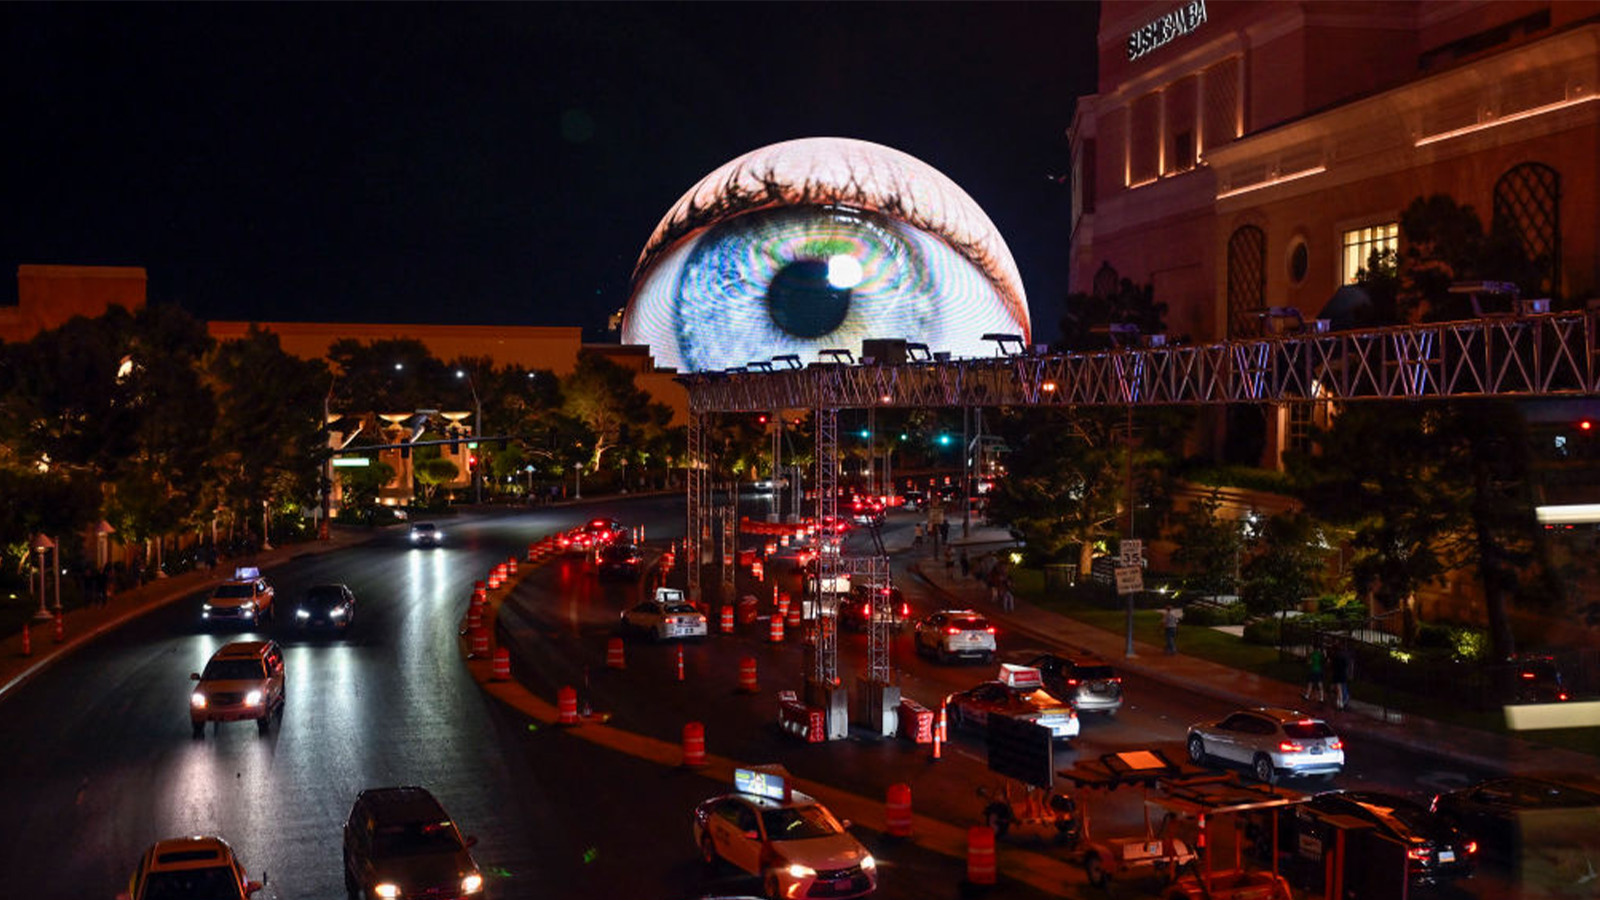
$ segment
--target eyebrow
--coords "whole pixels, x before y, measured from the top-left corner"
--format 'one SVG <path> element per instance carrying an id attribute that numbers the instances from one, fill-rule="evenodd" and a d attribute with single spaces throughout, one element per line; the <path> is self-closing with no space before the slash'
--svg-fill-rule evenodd
<path id="1" fill-rule="evenodd" d="M 945 175 L 909 154 L 870 142 L 844 138 L 806 138 L 769 145 L 742 155 L 711 172 L 683 194 L 658 224 L 637 261 L 631 279 L 635 285 L 657 260 L 687 237 L 733 216 L 775 208 L 801 206 L 838 207 L 890 216 L 935 235 L 984 273 L 1015 320 L 1031 326 L 1020 276 L 1011 255 L 993 223 L 971 197 Z"/>

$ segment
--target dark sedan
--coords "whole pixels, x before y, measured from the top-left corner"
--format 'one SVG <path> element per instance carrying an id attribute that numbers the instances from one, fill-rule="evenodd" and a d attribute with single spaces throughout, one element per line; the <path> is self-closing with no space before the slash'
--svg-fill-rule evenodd
<path id="1" fill-rule="evenodd" d="M 636 579 L 641 575 L 641 557 L 637 547 L 630 543 L 613 543 L 603 548 L 599 553 L 598 576 L 603 579 L 611 578 Z"/>
<path id="2" fill-rule="evenodd" d="M 343 632 L 351 626 L 355 613 L 355 598 L 352 591 L 345 584 L 332 583 L 312 586 L 297 603 L 294 615 L 295 625 L 302 629 L 325 629 Z"/>
<path id="3" fill-rule="evenodd" d="M 1431 808 L 1479 842 L 1485 855 L 1503 863 L 1517 863 L 1529 852 L 1547 858 L 1565 855 L 1562 850 L 1600 846 L 1600 780 L 1593 776 L 1552 774 L 1493 778 L 1469 787 L 1439 794 L 1433 800 Z"/>
<path id="4" fill-rule="evenodd" d="M 1470 876 L 1474 870 L 1478 854 L 1478 844 L 1446 819 L 1430 811 L 1427 806 L 1399 795 L 1373 791 L 1331 791 L 1315 795 L 1306 803 L 1296 807 L 1293 826 L 1298 838 L 1288 846 L 1299 846 L 1301 853 L 1320 852 L 1321 841 L 1329 838 L 1321 818 L 1328 816 L 1345 816 L 1371 823 L 1378 834 L 1406 845 L 1412 882 L 1416 884 L 1436 884 Z"/>

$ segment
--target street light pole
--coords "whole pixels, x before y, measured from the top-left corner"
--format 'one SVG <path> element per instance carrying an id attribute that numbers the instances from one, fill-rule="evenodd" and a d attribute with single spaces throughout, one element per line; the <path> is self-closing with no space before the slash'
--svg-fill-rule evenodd
<path id="1" fill-rule="evenodd" d="M 332 464 L 330 420 L 331 397 L 334 385 L 330 382 L 330 387 L 324 399 L 324 431 L 328 433 L 327 445 L 324 449 L 326 454 L 323 466 L 321 489 L 321 514 L 318 530 L 318 539 L 324 541 L 331 540 L 330 518 L 331 514 Z"/>
<path id="2" fill-rule="evenodd" d="M 463 370 L 457 369 L 456 374 L 458 378 L 464 378 L 467 382 L 472 395 L 475 407 L 475 412 L 473 426 L 473 445 L 479 445 L 482 434 L 482 405 L 473 380 L 470 374 Z M 472 476 L 474 495 L 474 505 L 482 505 L 482 477 L 478 467 L 473 467 Z M 474 452 L 482 447 L 475 446 Z"/>

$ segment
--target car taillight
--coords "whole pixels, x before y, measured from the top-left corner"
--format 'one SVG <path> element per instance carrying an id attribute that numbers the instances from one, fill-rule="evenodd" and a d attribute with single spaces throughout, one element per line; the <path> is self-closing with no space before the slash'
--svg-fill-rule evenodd
<path id="1" fill-rule="evenodd" d="M 1303 746 L 1294 741 L 1281 741 L 1278 747 L 1278 751 L 1285 753 L 1298 753 L 1303 751 Z"/>
<path id="2" fill-rule="evenodd" d="M 1336 750 L 1342 750 L 1343 748 L 1342 740 L 1338 738 L 1333 738 L 1327 742 L 1327 746 L 1331 749 Z"/>
<path id="3" fill-rule="evenodd" d="M 1074 679 L 1067 679 L 1065 684 L 1070 687 L 1076 687 L 1079 683 L 1078 679 L 1072 678 Z"/>
<path id="4" fill-rule="evenodd" d="M 1123 680 L 1121 676 L 1115 676 L 1114 678 L 1108 679 L 1110 683 L 1120 685 Z"/>
<path id="5" fill-rule="evenodd" d="M 997 634 L 996 627 L 991 625 L 985 629 L 988 634 Z"/>
<path id="6" fill-rule="evenodd" d="M 1526 680 L 1531 680 L 1535 678 L 1535 674 L 1531 672 L 1523 672 L 1520 677 Z"/>
<path id="7" fill-rule="evenodd" d="M 1475 854 L 1478 850 L 1478 845 L 1476 841 L 1470 841 L 1469 839 L 1464 848 L 1466 853 L 1469 855 Z"/>
<path id="8" fill-rule="evenodd" d="M 1557 699 L 1560 701 L 1566 701 L 1569 699 L 1569 695 L 1564 692 L 1557 694 Z"/>
<path id="9" fill-rule="evenodd" d="M 956 635 L 961 633 L 961 629 L 953 626 L 947 626 L 945 633 L 948 635 Z"/>
<path id="10" fill-rule="evenodd" d="M 905 617 L 909 616 L 909 605 L 905 603 L 902 603 L 899 609 L 899 614 L 901 617 Z"/>
<path id="11" fill-rule="evenodd" d="M 1431 850 L 1426 847 L 1415 847 L 1408 850 L 1407 854 L 1410 859 L 1422 861 L 1427 860 L 1431 854 Z"/>

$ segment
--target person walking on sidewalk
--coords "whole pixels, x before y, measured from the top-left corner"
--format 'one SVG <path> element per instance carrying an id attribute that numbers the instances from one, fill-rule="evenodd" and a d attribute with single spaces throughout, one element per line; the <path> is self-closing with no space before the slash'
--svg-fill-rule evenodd
<path id="1" fill-rule="evenodd" d="M 1353 675 L 1353 660 L 1345 643 L 1341 641 L 1335 647 L 1330 662 L 1330 679 L 1334 688 L 1336 709 L 1341 710 L 1347 709 L 1350 701 L 1350 682 Z"/>
<path id="2" fill-rule="evenodd" d="M 959 556 L 959 563 L 962 577 L 965 578 L 971 574 L 971 565 L 968 553 L 967 548 L 963 547 Z"/>
<path id="3" fill-rule="evenodd" d="M 1306 685 L 1303 694 L 1303 699 L 1310 701 L 1312 691 L 1317 692 L 1319 703 L 1326 703 L 1325 670 L 1325 655 L 1319 642 L 1313 645 L 1307 657 L 1308 672 Z"/>
<path id="4" fill-rule="evenodd" d="M 1176 641 L 1178 625 L 1184 615 L 1181 609 L 1168 604 L 1163 609 L 1162 622 L 1165 638 L 1165 654 L 1170 655 L 1177 655 Z"/>
<path id="5" fill-rule="evenodd" d="M 1012 578 L 1007 574 L 1002 574 L 1000 578 L 999 593 L 999 604 L 1002 610 L 1008 612 L 1014 611 L 1014 596 Z"/>
<path id="6" fill-rule="evenodd" d="M 947 544 L 944 549 L 944 564 L 947 580 L 953 580 L 954 576 L 954 567 L 955 563 L 953 551 Z"/>
<path id="7" fill-rule="evenodd" d="M 919 550 L 923 547 L 924 529 L 923 523 L 919 522 L 915 524 L 913 546 L 913 550 Z"/>

